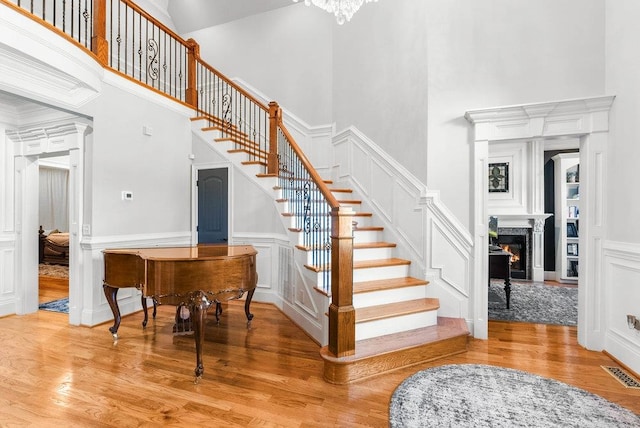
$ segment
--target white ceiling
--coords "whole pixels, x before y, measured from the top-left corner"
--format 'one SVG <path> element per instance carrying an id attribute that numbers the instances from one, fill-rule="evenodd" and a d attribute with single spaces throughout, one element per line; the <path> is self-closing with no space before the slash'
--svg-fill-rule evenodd
<path id="1" fill-rule="evenodd" d="M 204 28 L 206 28 L 239 19 L 252 15 L 266 12 L 275 9 L 296 4 L 291 0 L 168 0 L 168 12 L 179 34 L 189 33 Z"/>

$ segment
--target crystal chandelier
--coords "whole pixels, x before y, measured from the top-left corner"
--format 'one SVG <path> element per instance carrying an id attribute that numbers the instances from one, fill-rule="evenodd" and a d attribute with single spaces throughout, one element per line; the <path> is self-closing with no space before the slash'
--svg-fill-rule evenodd
<path id="1" fill-rule="evenodd" d="M 336 16 L 337 24 L 342 25 L 345 21 L 349 21 L 353 15 L 364 3 L 377 2 L 377 0 L 304 0 L 304 4 L 308 6 L 312 4 L 321 8 L 330 13 L 332 13 Z M 301 0 L 292 0 L 296 3 Z"/>

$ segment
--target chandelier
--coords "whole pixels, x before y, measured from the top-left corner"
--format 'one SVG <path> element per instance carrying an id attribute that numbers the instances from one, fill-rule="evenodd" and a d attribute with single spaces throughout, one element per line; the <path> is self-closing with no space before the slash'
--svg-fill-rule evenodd
<path id="1" fill-rule="evenodd" d="M 364 3 L 377 2 L 377 0 L 304 0 L 304 4 L 308 6 L 312 4 L 326 11 L 335 15 L 338 24 L 341 25 L 346 21 L 350 21 L 353 15 Z M 296 3 L 301 0 L 292 0 Z"/>

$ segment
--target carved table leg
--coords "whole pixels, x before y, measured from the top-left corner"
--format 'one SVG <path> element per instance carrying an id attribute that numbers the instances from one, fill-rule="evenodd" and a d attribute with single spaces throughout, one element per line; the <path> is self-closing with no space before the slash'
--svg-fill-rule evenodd
<path id="1" fill-rule="evenodd" d="M 147 300 L 146 296 L 142 295 L 141 297 L 141 301 L 143 310 L 144 318 L 142 324 L 143 328 L 146 327 L 148 320 L 148 315 Z"/>
<path id="2" fill-rule="evenodd" d="M 255 288 L 250 290 L 247 294 L 247 296 L 245 302 L 245 312 L 248 322 L 248 326 L 251 322 L 251 321 L 254 317 L 252 313 L 250 313 L 250 306 L 253 295 L 255 291 Z"/>
<path id="3" fill-rule="evenodd" d="M 144 315 L 144 319 L 141 326 L 146 327 L 148 320 L 148 318 L 147 297 L 143 295 L 141 297 L 142 306 Z M 155 320 L 156 317 L 157 309 L 157 304 L 155 300 L 153 302 L 153 309 L 152 316 Z"/>
<path id="4" fill-rule="evenodd" d="M 107 300 L 112 311 L 114 318 L 114 325 L 108 329 L 116 340 L 117 338 L 117 332 L 121 321 L 121 317 L 119 309 L 117 302 L 117 296 L 118 288 L 112 287 L 105 283 L 103 286 L 103 290 L 105 294 Z"/>
<path id="5" fill-rule="evenodd" d="M 195 339 L 196 353 L 195 383 L 198 383 L 199 379 L 202 378 L 204 371 L 202 356 L 204 340 L 205 324 L 205 319 L 207 304 L 198 292 L 190 305 L 191 316 L 193 320 L 194 338 Z"/>
<path id="6" fill-rule="evenodd" d="M 506 297 L 506 306 L 508 310 L 510 308 L 510 304 L 511 284 L 510 279 L 507 275 L 507 277 L 505 280 L 505 284 L 504 289 Z"/>

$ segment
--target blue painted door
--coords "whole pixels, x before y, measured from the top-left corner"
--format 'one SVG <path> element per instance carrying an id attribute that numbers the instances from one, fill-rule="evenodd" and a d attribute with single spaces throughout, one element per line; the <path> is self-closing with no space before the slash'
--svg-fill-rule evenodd
<path id="1" fill-rule="evenodd" d="M 228 243 L 228 168 L 218 168 L 213 169 L 199 170 L 197 186 L 198 190 L 198 243 Z"/>

